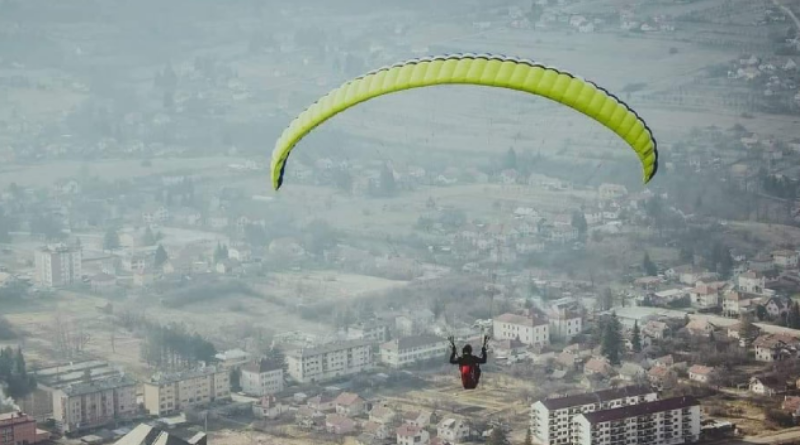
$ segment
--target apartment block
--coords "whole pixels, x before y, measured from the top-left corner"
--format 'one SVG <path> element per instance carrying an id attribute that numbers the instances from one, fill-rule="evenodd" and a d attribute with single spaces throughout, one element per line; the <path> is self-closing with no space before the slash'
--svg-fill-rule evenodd
<path id="1" fill-rule="evenodd" d="M 658 394 L 654 389 L 648 386 L 628 386 L 595 392 L 548 399 L 538 401 L 531 406 L 530 424 L 532 436 L 540 443 L 548 445 L 564 445 L 571 444 L 573 421 L 580 414 L 633 405 L 658 400 Z"/>
<path id="2" fill-rule="evenodd" d="M 644 443 L 650 445 L 675 445 L 697 442 L 700 437 L 701 423 L 699 402 L 695 397 L 685 396 L 642 403 L 636 405 L 579 414 L 574 421 L 572 443 L 576 445 L 626 445 L 634 443 Z"/>
<path id="3" fill-rule="evenodd" d="M 136 399 L 137 382 L 123 375 L 95 381 L 75 383 L 53 391 L 53 417 L 57 427 L 61 433 L 67 433 L 104 426 L 111 425 L 116 421 L 131 418 L 136 415 L 138 409 Z"/>
<path id="4" fill-rule="evenodd" d="M 0 414 L 0 445 L 32 445 L 49 439 L 49 433 L 45 431 L 37 429 L 36 421 L 30 416 L 19 411 Z"/>
<path id="5" fill-rule="evenodd" d="M 501 340 L 512 340 L 517 339 L 524 344 L 529 345 L 546 345 L 550 343 L 549 321 L 531 317 L 508 313 L 496 317 L 493 321 L 493 328 L 494 338 Z"/>
<path id="6" fill-rule="evenodd" d="M 81 274 L 82 254 L 80 248 L 62 245 L 47 246 L 40 249 L 35 252 L 35 280 L 38 285 L 45 287 L 54 287 L 67 286 L 81 281 Z"/>
<path id="7" fill-rule="evenodd" d="M 144 383 L 144 401 L 145 409 L 152 415 L 166 415 L 176 413 L 193 407 L 206 405 L 216 400 L 230 398 L 230 374 L 226 369 L 209 366 L 204 366 L 196 369 L 173 373 L 157 373 L 149 381 Z"/>
<path id="8" fill-rule="evenodd" d="M 283 363 L 273 363 L 266 360 L 262 360 L 258 362 L 249 363 L 242 367 L 241 372 L 240 383 L 243 393 L 254 396 L 263 396 L 275 394 L 284 390 L 284 382 Z"/>
<path id="9" fill-rule="evenodd" d="M 289 375 L 299 383 L 315 383 L 324 382 L 344 376 L 356 374 L 368 369 L 373 365 L 372 340 L 353 340 L 342 342 L 332 343 L 313 348 L 297 349 L 286 354 Z"/>
<path id="10" fill-rule="evenodd" d="M 448 351 L 448 342 L 444 339 L 434 335 L 424 334 L 422 335 L 405 337 L 385 343 L 380 346 L 380 362 L 391 367 L 397 368 L 432 359 L 439 359 L 443 361 L 447 359 Z"/>

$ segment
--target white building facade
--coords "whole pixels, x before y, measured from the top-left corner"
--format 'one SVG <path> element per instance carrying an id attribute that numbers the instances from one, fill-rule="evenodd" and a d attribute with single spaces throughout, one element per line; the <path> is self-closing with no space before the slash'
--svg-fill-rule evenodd
<path id="1" fill-rule="evenodd" d="M 283 391 L 284 387 L 284 377 L 282 364 L 273 364 L 267 361 L 263 361 L 245 364 L 241 369 L 240 385 L 244 394 L 255 396 L 263 396 L 272 395 Z"/>
<path id="2" fill-rule="evenodd" d="M 538 320 L 525 316 L 507 313 L 496 317 L 493 321 L 493 330 L 494 338 L 498 339 L 509 340 L 517 339 L 524 344 L 529 345 L 547 345 L 550 341 L 549 322 L 545 320 Z"/>
<path id="3" fill-rule="evenodd" d="M 424 335 L 405 337 L 385 343 L 380 346 L 380 362 L 391 367 L 398 368 L 419 362 L 434 359 L 438 359 L 447 360 L 448 344 L 446 340 L 435 335 L 423 334 Z"/>
<path id="4" fill-rule="evenodd" d="M 61 245 L 55 246 L 48 246 L 36 251 L 35 258 L 35 276 L 37 284 L 44 287 L 54 287 L 67 286 L 81 281 L 82 267 L 82 254 L 80 248 Z"/>
<path id="5" fill-rule="evenodd" d="M 339 343 L 333 343 L 310 349 L 300 349 L 289 352 L 286 356 L 289 375 L 299 383 L 314 383 L 327 381 L 348 375 L 356 374 L 371 368 L 373 364 L 372 346 L 373 342 L 366 340 L 353 340 Z"/>

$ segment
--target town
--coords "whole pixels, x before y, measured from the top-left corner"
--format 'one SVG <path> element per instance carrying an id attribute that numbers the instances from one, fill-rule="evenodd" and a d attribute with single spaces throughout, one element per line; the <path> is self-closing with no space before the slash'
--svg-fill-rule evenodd
<path id="1" fill-rule="evenodd" d="M 800 79 L 800 6 L 787 0 L 712 0 L 680 1 L 554 0 L 409 3 L 350 1 L 287 4 L 247 1 L 228 6 L 178 0 L 158 17 L 159 4 L 0 0 L 0 356 L 0 444 L 279 444 L 418 445 L 767 444 L 800 444 Z M 412 91 L 352 109 L 310 135 L 285 171 L 292 186 L 273 194 L 268 187 L 269 149 L 294 114 L 349 78 L 408 57 L 481 50 L 527 56 L 597 78 L 643 114 L 659 140 L 661 171 L 648 186 L 614 135 L 556 105 L 489 89 Z M 450 357 L 452 336 L 459 354 L 467 343 L 477 352 L 488 335 L 488 358 L 477 390 L 465 390 Z"/>

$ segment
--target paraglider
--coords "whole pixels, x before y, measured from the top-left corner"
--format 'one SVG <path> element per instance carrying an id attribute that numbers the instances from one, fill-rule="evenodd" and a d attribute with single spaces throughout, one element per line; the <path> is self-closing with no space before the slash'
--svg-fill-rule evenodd
<path id="1" fill-rule="evenodd" d="M 656 140 L 646 123 L 625 103 L 604 89 L 591 82 L 559 69 L 542 65 L 532 61 L 499 55 L 454 54 L 411 60 L 379 69 L 347 82 L 320 99 L 295 118 L 276 141 L 271 162 L 271 178 L 273 187 L 276 191 L 282 186 L 287 159 L 298 142 L 315 128 L 337 114 L 358 104 L 380 96 L 409 89 L 448 84 L 463 84 L 511 89 L 547 98 L 567 106 L 596 121 L 613 131 L 627 143 L 640 159 L 642 166 L 644 183 L 648 183 L 658 171 L 658 154 Z"/>
<path id="2" fill-rule="evenodd" d="M 453 336 L 448 338 L 451 346 L 451 355 L 449 361 L 452 364 L 458 365 L 462 381 L 463 388 L 469 390 L 475 389 L 479 383 L 481 374 L 480 364 L 485 364 L 487 361 L 487 344 L 490 337 L 484 336 L 480 357 L 472 355 L 472 346 L 468 344 L 462 348 L 462 356 L 457 358 L 457 350 Z"/>

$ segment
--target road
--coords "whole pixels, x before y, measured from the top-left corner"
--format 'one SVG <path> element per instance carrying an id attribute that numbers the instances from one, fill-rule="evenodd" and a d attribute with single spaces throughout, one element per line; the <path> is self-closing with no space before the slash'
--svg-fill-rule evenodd
<path id="1" fill-rule="evenodd" d="M 752 436 L 741 439 L 727 439 L 714 443 L 730 445 L 784 445 L 800 441 L 800 429 L 795 428 L 791 430 L 773 435 L 768 436 L 754 437 Z"/>

